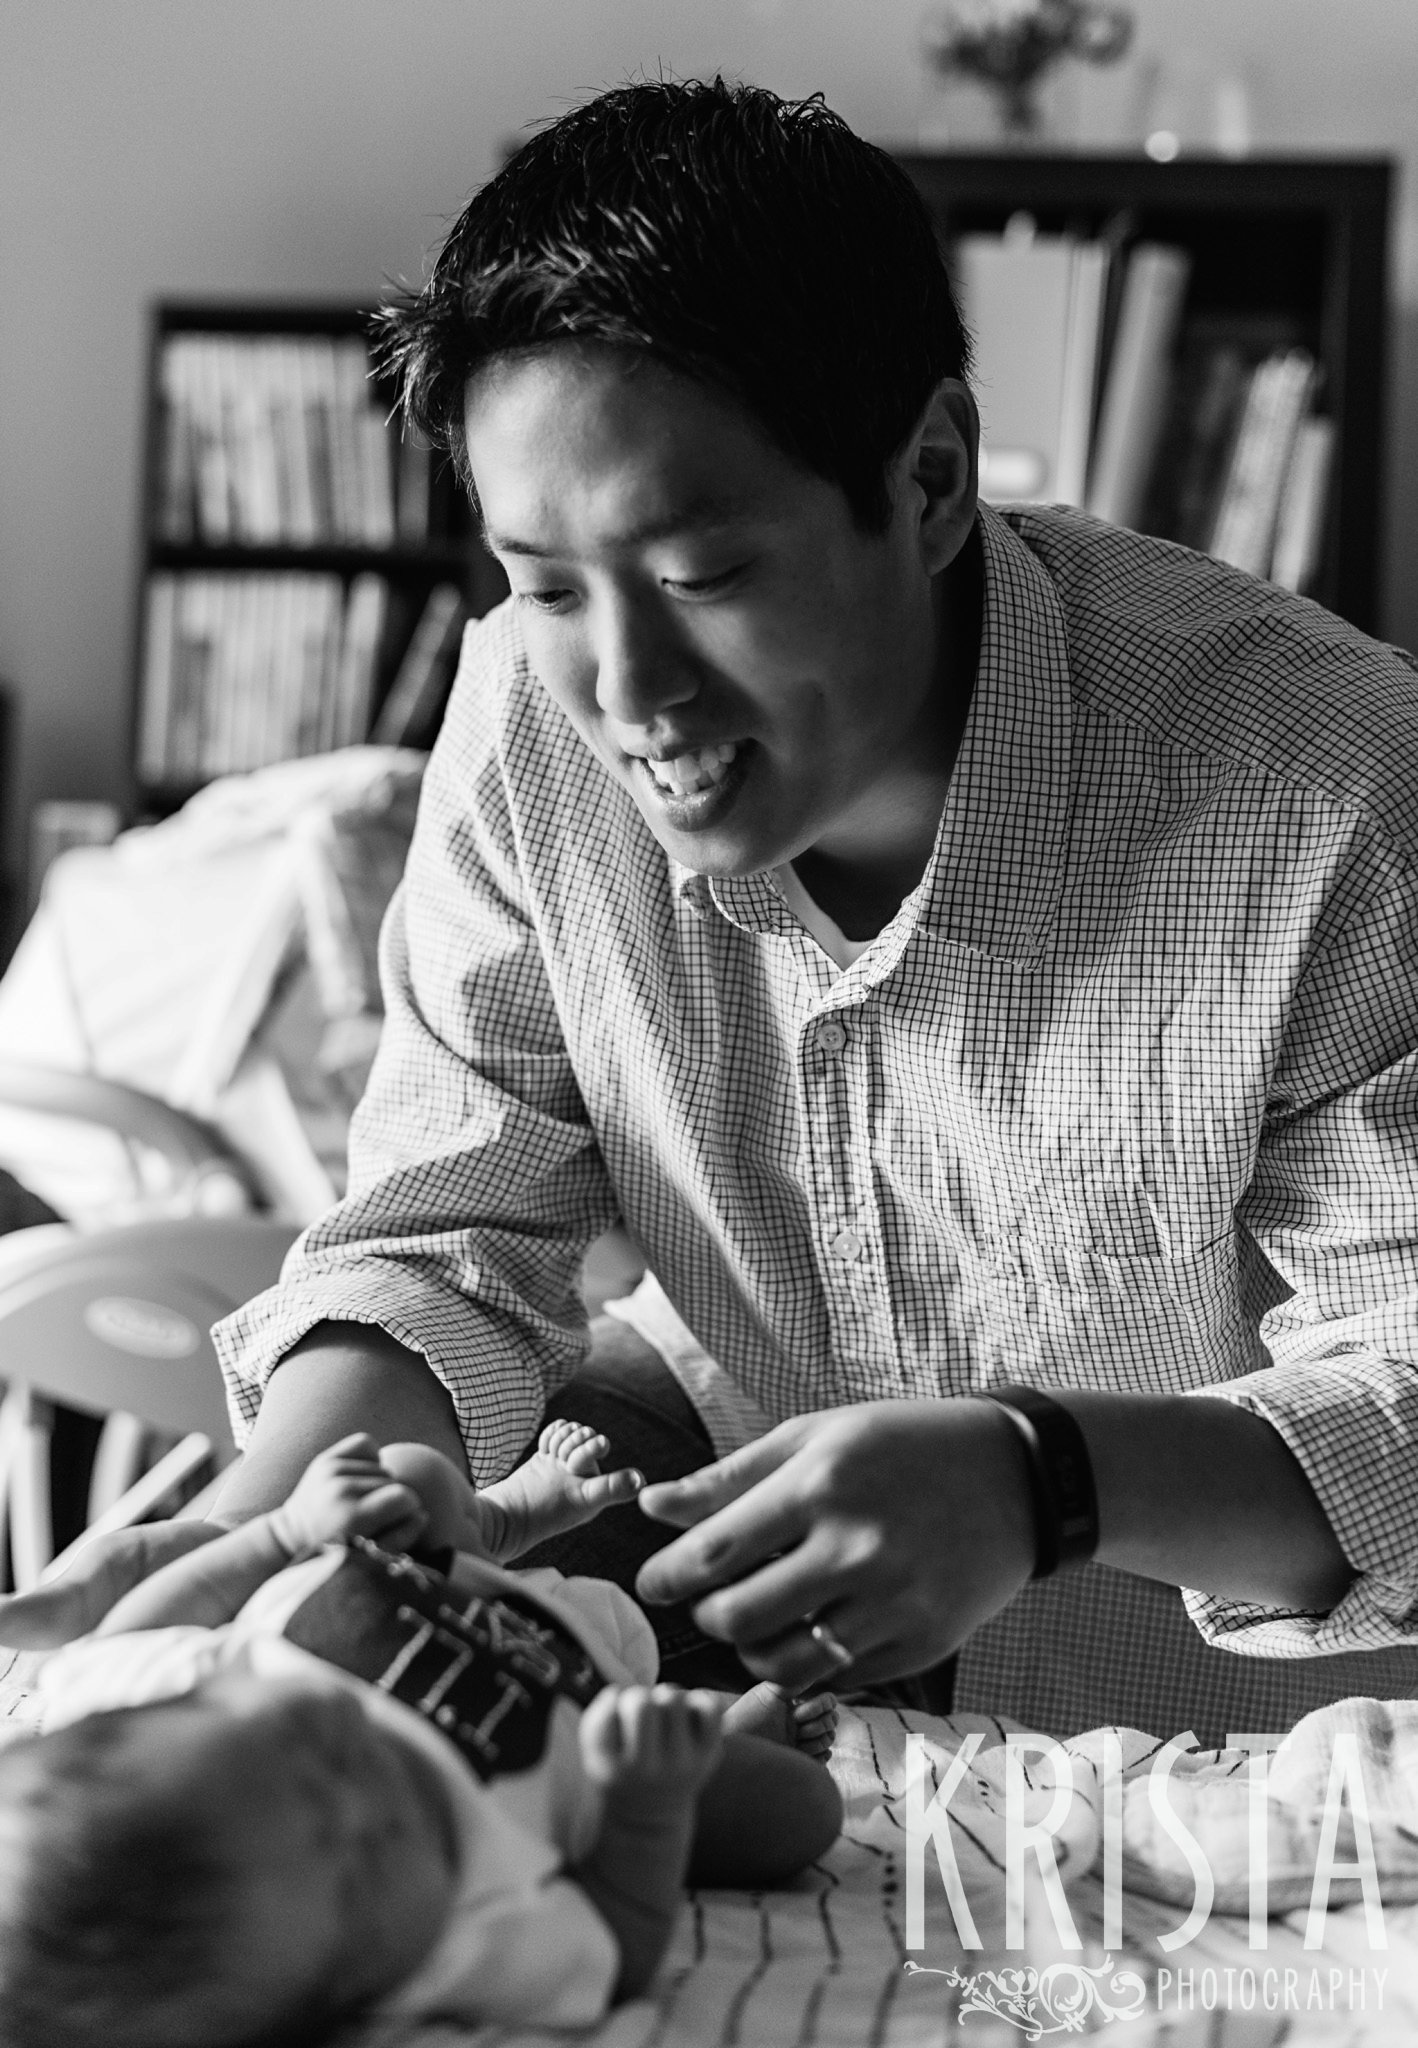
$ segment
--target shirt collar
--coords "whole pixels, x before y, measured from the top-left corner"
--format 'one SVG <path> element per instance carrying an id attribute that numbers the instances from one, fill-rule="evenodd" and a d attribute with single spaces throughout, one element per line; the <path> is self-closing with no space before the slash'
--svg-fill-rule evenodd
<path id="1" fill-rule="evenodd" d="M 903 907 L 915 926 L 944 941 L 1000 958 L 1025 961 L 1036 955 L 1058 899 L 1068 827 L 1072 711 L 1066 625 L 1054 583 L 1001 515 L 982 505 L 979 514 L 986 584 L 977 678 L 930 861 L 920 884 Z M 792 931 L 797 924 L 768 873 L 712 880 L 669 859 L 674 893 L 702 918 L 717 910 L 747 929 Z"/>
<path id="2" fill-rule="evenodd" d="M 985 573 L 984 615 L 976 682 L 930 862 L 919 889 L 921 925 L 940 939 L 1002 958 L 1027 959 L 1037 954 L 1055 909 L 1062 881 L 1069 822 L 1073 712 L 1066 624 L 1054 584 L 1033 554 L 1001 515 L 982 505 L 979 514 Z"/>

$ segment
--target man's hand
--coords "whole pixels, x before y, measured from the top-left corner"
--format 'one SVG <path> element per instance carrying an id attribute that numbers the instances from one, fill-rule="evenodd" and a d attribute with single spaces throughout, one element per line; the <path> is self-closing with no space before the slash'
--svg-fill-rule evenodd
<path id="1" fill-rule="evenodd" d="M 1022 1448 L 1010 1421 L 991 1404 L 961 1398 L 860 1404 L 794 1418 L 716 1464 L 641 1492 L 641 1507 L 655 1519 L 689 1530 L 642 1566 L 636 1590 L 650 1604 L 697 1598 L 695 1617 L 707 1633 L 734 1643 L 753 1672 L 797 1691 L 848 1668 L 828 1645 L 850 1652 L 853 1683 L 924 1670 L 951 1652 L 1027 1582 L 1034 1559 L 1034 1531 Z M 826 1625 L 820 1642 L 809 1633 L 815 1619 Z"/>
<path id="2" fill-rule="evenodd" d="M 0 1598 L 0 1644 L 31 1651 L 54 1649 L 92 1631 L 127 1593 L 168 1564 L 227 1533 L 220 1521 L 189 1519 L 151 1523 L 114 1531 L 85 1543 L 64 1572 L 29 1591 Z"/>

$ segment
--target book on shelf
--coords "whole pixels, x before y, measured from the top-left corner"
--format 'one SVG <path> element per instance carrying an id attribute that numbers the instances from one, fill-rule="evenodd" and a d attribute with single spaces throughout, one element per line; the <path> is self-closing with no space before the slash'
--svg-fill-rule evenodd
<path id="1" fill-rule="evenodd" d="M 955 245 L 953 262 L 966 322 L 974 337 L 976 386 L 981 410 L 981 494 L 990 501 L 1083 503 L 1110 254 L 1104 244 L 1013 229 L 1002 236 L 965 235 Z"/>
<path id="2" fill-rule="evenodd" d="M 155 523 L 159 538 L 178 545 L 190 539 L 196 527 L 195 504 L 197 458 L 193 409 L 188 387 L 190 365 L 185 336 L 171 336 L 160 351 L 157 374 L 158 447 L 159 453 Z"/>
<path id="3" fill-rule="evenodd" d="M 1074 248 L 1064 349 L 1057 477 L 1060 501 L 1081 506 L 1085 501 L 1090 450 L 1103 340 L 1103 313 L 1111 253 L 1102 242 L 1080 242 Z"/>
<path id="4" fill-rule="evenodd" d="M 1280 503 L 1270 574 L 1272 581 L 1296 594 L 1305 592 L 1319 570 L 1336 434 L 1332 418 L 1311 415 L 1300 423 Z"/>
<path id="5" fill-rule="evenodd" d="M 1192 264 L 1184 250 L 1160 244 L 1138 244 L 1126 260 L 1090 464 L 1086 506 L 1090 514 L 1131 529 L 1142 520 L 1171 396 L 1174 351 Z"/>
<path id="6" fill-rule="evenodd" d="M 325 542 L 387 547 L 396 534 L 393 430 L 369 380 L 369 351 L 358 335 L 225 334 L 188 330 L 163 337 L 158 375 L 161 398 L 155 527 L 162 538 L 175 543 L 310 545 Z"/>
<path id="7" fill-rule="evenodd" d="M 417 544 L 428 539 L 431 527 L 432 453 L 430 446 L 413 428 L 408 427 L 399 443 L 395 498 L 397 535 L 400 540 Z"/>
<path id="8" fill-rule="evenodd" d="M 224 416 L 221 377 L 220 338 L 187 337 L 185 373 L 180 388 L 190 407 L 195 455 L 195 535 L 221 545 L 232 537 L 233 514 L 230 451 Z"/>
<path id="9" fill-rule="evenodd" d="M 452 680 L 468 612 L 461 590 L 453 583 L 440 583 L 430 592 L 408 648 L 373 725 L 370 738 L 377 744 L 417 747 L 428 745 Z"/>
<path id="10" fill-rule="evenodd" d="M 1272 352 L 1252 369 L 1206 551 L 1216 558 L 1260 577 L 1269 572 L 1284 488 L 1301 423 L 1307 409 L 1315 376 L 1316 363 L 1309 351 L 1296 347 Z"/>
<path id="11" fill-rule="evenodd" d="M 173 697 L 173 660 L 176 638 L 177 578 L 168 574 L 152 574 L 146 586 L 143 634 L 144 662 L 140 695 L 137 743 L 137 770 L 140 781 L 159 782 L 166 778 L 172 741 Z"/>
<path id="12" fill-rule="evenodd" d="M 1232 338 L 1195 335 L 1186 346 L 1176 383 L 1176 395 L 1157 464 L 1144 529 L 1204 551 L 1209 543 L 1240 416 L 1245 403 L 1251 370 L 1245 348 Z"/>
<path id="13" fill-rule="evenodd" d="M 360 743 L 370 731 L 374 689 L 380 648 L 388 610 L 388 586 L 382 577 L 368 572 L 353 579 L 346 604 L 335 688 L 330 694 L 328 719 L 322 727 L 320 752 Z"/>

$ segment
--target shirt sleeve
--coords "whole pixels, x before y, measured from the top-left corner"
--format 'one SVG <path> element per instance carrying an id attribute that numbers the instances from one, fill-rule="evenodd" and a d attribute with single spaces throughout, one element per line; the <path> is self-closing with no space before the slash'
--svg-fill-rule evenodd
<path id="1" fill-rule="evenodd" d="M 1335 882 L 1330 930 L 1320 932 L 1294 1002 L 1253 1178 L 1237 1217 L 1276 1282 L 1260 1331 L 1271 1362 L 1262 1370 L 1203 1390 L 1266 1417 L 1299 1461 L 1357 1577 L 1331 1613 L 1293 1613 L 1187 1592 L 1187 1607 L 1208 1641 L 1248 1655 L 1290 1657 L 1418 1643 L 1418 871 L 1387 848 L 1371 843 Z"/>
<path id="2" fill-rule="evenodd" d="M 450 710 L 427 772 L 404 883 L 391 905 L 380 944 L 386 1020 L 368 1089 L 351 1126 L 349 1194 L 293 1246 L 280 1282 L 214 1331 L 243 1442 L 275 1364 L 306 1331 L 327 1318 L 377 1324 L 426 1359 L 453 1396 L 475 1477 L 487 1481 L 515 1463 L 533 1432 L 547 1396 L 584 1354 L 587 1320 L 575 1286 L 586 1247 L 615 1220 L 616 1205 L 567 1053 L 517 855 L 517 827 L 505 767 L 531 714 L 508 686 L 522 657 L 506 609 L 469 630 Z"/>

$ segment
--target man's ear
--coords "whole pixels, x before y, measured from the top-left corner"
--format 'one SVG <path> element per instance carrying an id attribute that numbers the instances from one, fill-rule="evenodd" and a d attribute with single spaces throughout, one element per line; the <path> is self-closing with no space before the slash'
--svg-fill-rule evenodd
<path id="1" fill-rule="evenodd" d="M 919 513 L 919 542 L 926 571 L 933 576 L 953 560 L 973 529 L 977 503 L 979 422 L 974 400 L 964 380 L 951 377 L 942 380 L 930 397 L 910 441 L 909 475 L 921 493 Z"/>

